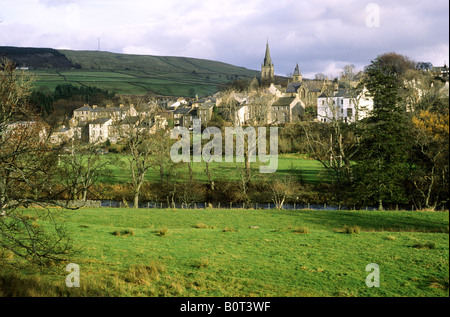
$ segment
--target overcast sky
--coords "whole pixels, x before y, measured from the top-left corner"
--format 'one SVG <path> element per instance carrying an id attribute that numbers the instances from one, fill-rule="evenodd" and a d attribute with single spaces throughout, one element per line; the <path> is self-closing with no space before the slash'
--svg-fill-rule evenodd
<path id="1" fill-rule="evenodd" d="M 304 77 L 313 78 L 316 73 L 324 73 L 330 76 L 337 75 L 344 65 L 353 64 L 360 70 L 378 55 L 393 51 L 407 56 L 416 61 L 430 62 L 437 67 L 449 62 L 449 0 L 382 0 L 378 1 L 346 0 L 220 0 L 157 0 L 0 0 L 0 46 L 45 47 L 79 50 L 97 50 L 99 37 L 101 50 L 122 53 L 195 57 L 220 61 L 259 71 L 264 57 L 265 47 L 268 38 L 276 75 L 285 75 L 293 72 L 297 61 Z"/>

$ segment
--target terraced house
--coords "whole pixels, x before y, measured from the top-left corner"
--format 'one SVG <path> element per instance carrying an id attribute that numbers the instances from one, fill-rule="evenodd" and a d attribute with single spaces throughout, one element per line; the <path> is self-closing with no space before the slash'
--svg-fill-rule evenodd
<path id="1" fill-rule="evenodd" d="M 52 135 L 51 142 L 57 144 L 73 139 L 91 143 L 94 144 L 109 141 L 114 143 L 122 139 L 120 132 L 131 128 L 132 125 L 136 125 L 141 119 L 154 112 L 150 109 L 152 105 L 147 105 L 136 108 L 132 105 L 127 106 L 121 105 L 117 107 L 111 106 L 99 107 L 95 105 L 91 106 L 85 104 L 84 106 L 74 110 L 73 116 L 69 121 L 68 126 L 61 126 L 59 130 Z M 158 126 L 165 126 L 168 120 L 159 116 L 157 121 L 155 117 L 154 123 L 158 122 Z"/>

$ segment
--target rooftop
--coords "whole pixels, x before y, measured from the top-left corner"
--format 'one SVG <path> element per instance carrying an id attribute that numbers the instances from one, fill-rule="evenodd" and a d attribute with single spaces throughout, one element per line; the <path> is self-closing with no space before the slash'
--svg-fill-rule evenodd
<path id="1" fill-rule="evenodd" d="M 289 106 L 295 99 L 295 97 L 282 97 L 277 100 L 277 101 L 272 104 L 272 106 Z"/>

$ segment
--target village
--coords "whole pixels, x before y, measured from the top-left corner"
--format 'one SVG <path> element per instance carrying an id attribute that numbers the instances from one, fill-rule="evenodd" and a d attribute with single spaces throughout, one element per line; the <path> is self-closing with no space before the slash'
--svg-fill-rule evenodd
<path id="1" fill-rule="evenodd" d="M 373 98 L 365 87 L 360 87 L 359 82 L 354 80 L 344 87 L 337 82 L 326 79 L 303 79 L 298 63 L 286 86 L 274 84 L 274 67 L 267 42 L 264 60 L 261 66 L 261 76 L 260 81 L 268 84 L 261 89 L 260 82 L 254 77 L 246 91 L 222 91 L 208 97 L 191 99 L 183 97 L 168 97 L 137 105 L 132 104 L 115 106 L 106 105 L 102 107 L 86 104 L 82 107 L 74 110 L 72 118 L 65 124 L 60 126 L 51 136 L 51 143 L 60 144 L 72 139 L 97 144 L 105 142 L 116 143 L 123 139 L 123 132 L 134 126 L 142 125 L 144 119 L 147 128 L 151 134 L 161 128 L 181 126 L 192 130 L 194 120 L 200 119 L 203 126 L 207 126 L 213 117 L 214 112 L 218 113 L 233 126 L 278 126 L 303 120 L 308 113 L 308 120 L 319 122 L 330 122 L 334 120 L 340 120 L 349 123 L 366 118 L 373 108 Z M 443 67 L 436 67 L 431 70 L 447 80 L 444 88 L 448 90 L 448 68 L 445 64 Z"/>
<path id="2" fill-rule="evenodd" d="M 0 17 L 0 72 L 0 297 L 73 298 L 140 297 L 167 314 L 186 312 L 224 312 L 267 311 L 280 316 L 304 308 L 305 298 L 314 298 L 313 309 L 320 298 L 445 298 L 449 296 L 449 150 L 449 2 L 445 0 L 408 2 L 312 1 L 141 1 L 21 0 L 7 2 Z"/>

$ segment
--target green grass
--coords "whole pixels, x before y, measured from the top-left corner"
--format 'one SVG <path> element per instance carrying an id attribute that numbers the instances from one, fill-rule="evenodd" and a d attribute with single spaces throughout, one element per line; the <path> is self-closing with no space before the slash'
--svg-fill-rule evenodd
<path id="1" fill-rule="evenodd" d="M 238 78 L 244 78 L 251 79 L 255 76 L 259 76 L 259 72 L 215 61 L 190 58 L 134 55 L 92 51 L 80 51 L 60 50 L 65 56 L 75 64 L 80 64 L 83 69 L 61 70 L 32 70 L 31 73 L 36 75 L 35 86 L 53 89 L 57 85 L 66 83 L 93 86 L 123 94 L 141 94 L 152 93 L 162 95 L 169 95 L 194 97 L 195 95 L 204 96 L 211 95 L 217 91 L 217 86 Z"/>
<path id="2" fill-rule="evenodd" d="M 365 297 L 420 296 L 448 296 L 449 259 L 448 212 L 338 211 L 322 211 L 300 210 L 295 211 L 255 210 L 218 210 L 214 209 L 194 210 L 152 209 L 144 210 L 100 208 L 71 211 L 66 216 L 67 226 L 77 247 L 81 248 L 82 252 L 69 261 L 80 265 L 80 289 L 64 288 L 64 270 L 59 277 L 48 275 L 37 276 L 41 282 L 49 283 L 48 289 L 58 289 L 58 296 L 201 296 L 357 296 Z M 377 263 L 380 269 L 380 288 L 368 288 L 364 282 L 368 274 L 365 269 L 369 263 Z M 344 234 L 341 229 L 346 226 L 359 229 L 359 234 Z M 134 234 L 112 234 L 113 232 Z"/>
<path id="3" fill-rule="evenodd" d="M 276 174 L 280 176 L 290 175 L 298 180 L 302 180 L 307 184 L 316 184 L 321 180 L 323 181 L 321 172 L 323 171 L 322 165 L 317 161 L 305 158 L 297 157 L 290 155 L 278 155 L 278 167 Z M 211 162 L 210 167 L 211 174 L 214 180 L 240 180 L 240 170 L 244 167 L 244 163 L 229 162 Z M 110 184 L 119 183 L 124 183 L 128 182 L 131 176 L 128 163 L 127 156 L 122 154 L 108 154 L 118 156 L 118 164 L 110 167 L 110 171 L 107 176 L 102 177 L 99 182 Z M 204 162 L 198 163 L 194 162 L 192 166 L 195 179 L 203 182 L 207 181 Z M 159 170 L 155 169 L 150 169 L 146 176 L 146 181 L 160 181 Z M 178 174 L 187 177 L 189 171 L 187 164 L 183 164 L 177 167 Z M 259 170 L 260 162 L 251 163 L 252 173 L 255 177 L 260 176 Z"/>

